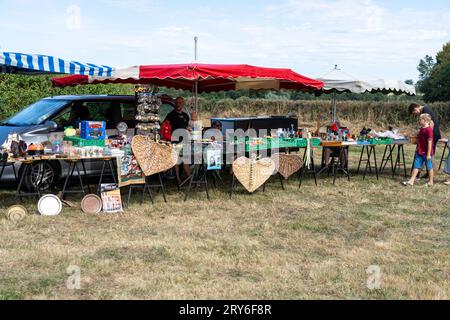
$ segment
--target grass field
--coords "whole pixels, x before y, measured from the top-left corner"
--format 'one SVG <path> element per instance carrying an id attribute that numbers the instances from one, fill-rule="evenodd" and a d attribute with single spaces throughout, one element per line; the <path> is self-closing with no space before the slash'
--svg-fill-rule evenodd
<path id="1" fill-rule="evenodd" d="M 231 201 L 224 188 L 212 191 L 212 202 L 207 202 L 204 192 L 198 191 L 188 203 L 182 203 L 182 194 L 169 187 L 169 204 L 163 203 L 161 195 L 156 198 L 156 204 L 139 205 L 138 196 L 126 213 L 114 215 L 86 215 L 75 209 L 65 208 L 60 216 L 48 219 L 35 214 L 17 222 L 0 218 L 0 299 L 374 299 L 450 299 L 450 188 L 440 184 L 432 188 L 424 188 L 421 180 L 414 189 L 400 186 L 401 177 L 392 178 L 387 172 L 378 181 L 372 175 L 364 181 L 361 176 L 353 176 L 351 182 L 339 178 L 335 187 L 326 176 L 320 178 L 318 188 L 309 177 L 300 190 L 296 177 L 287 182 L 287 191 L 282 191 L 277 178 L 272 180 L 265 193 L 260 191 L 252 195 L 243 192 L 241 186 Z M 79 266 L 81 274 L 81 290 L 67 289 L 68 266 Z M 380 268 L 380 286 L 369 290 L 367 269 L 372 265 Z M 14 204 L 13 189 L 1 192 L 1 211 Z M 359 149 L 355 148 L 350 161 L 353 170 L 359 154 Z M 30 211 L 36 211 L 35 202 L 30 200 L 26 204 Z M 408 147 L 406 159 L 411 160 L 413 148 Z M 436 179 L 442 182 L 445 178 L 441 172 Z"/>

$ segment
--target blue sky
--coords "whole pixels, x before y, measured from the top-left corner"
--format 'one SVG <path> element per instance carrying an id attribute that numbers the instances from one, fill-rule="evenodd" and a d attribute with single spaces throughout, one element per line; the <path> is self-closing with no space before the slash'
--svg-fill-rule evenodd
<path id="1" fill-rule="evenodd" d="M 39 0 L 0 0 L 0 50 L 55 55 L 62 58 L 121 67 L 139 64 L 184 63 L 193 61 L 193 37 L 199 36 L 199 61 L 210 63 L 243 63 L 272 67 L 289 67 L 302 74 L 313 77 L 323 74 L 337 64 L 346 72 L 362 76 L 376 76 L 394 79 L 417 79 L 418 75 L 416 68 L 420 59 L 427 54 L 434 56 L 450 38 L 450 0 L 411 1 L 367 0 L 283 0 L 279 1 L 257 0 L 188 1 L 126 0 Z"/>

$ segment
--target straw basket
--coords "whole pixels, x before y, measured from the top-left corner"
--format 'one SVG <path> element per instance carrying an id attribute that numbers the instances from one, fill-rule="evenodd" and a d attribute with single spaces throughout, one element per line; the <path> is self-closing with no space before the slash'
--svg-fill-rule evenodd
<path id="1" fill-rule="evenodd" d="M 410 139 L 410 143 L 413 144 L 417 144 L 418 139 L 417 136 L 410 136 L 409 139 Z"/>
<path id="2" fill-rule="evenodd" d="M 259 188 L 272 176 L 275 171 L 276 167 L 275 163 L 272 159 L 268 158 L 256 161 L 255 159 L 251 159 L 244 157 L 239 157 L 233 164 L 233 171 L 235 176 L 240 183 L 251 193 L 255 192 Z"/>
<path id="3" fill-rule="evenodd" d="M 151 176 L 168 170 L 172 168 L 177 164 L 178 158 L 177 153 L 171 145 L 162 144 L 156 142 L 149 137 L 140 135 L 138 135 L 133 138 L 132 147 L 133 152 L 145 176 Z"/>
<path id="4" fill-rule="evenodd" d="M 282 177 L 287 180 L 290 177 L 301 169 L 303 165 L 303 161 L 301 157 L 297 155 L 281 154 L 276 154 L 272 156 L 272 158 L 275 162 L 277 164 L 278 170 Z"/>
<path id="5" fill-rule="evenodd" d="M 28 215 L 28 211 L 27 210 L 24 206 L 20 205 L 16 205 L 9 207 L 6 213 L 6 217 L 11 221 L 17 222 L 22 220 Z"/>

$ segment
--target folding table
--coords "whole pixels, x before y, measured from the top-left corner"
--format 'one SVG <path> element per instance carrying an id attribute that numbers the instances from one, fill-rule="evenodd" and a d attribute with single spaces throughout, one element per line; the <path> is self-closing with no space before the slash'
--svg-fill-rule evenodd
<path id="1" fill-rule="evenodd" d="M 389 162 L 391 166 L 392 177 L 394 177 L 403 165 L 404 173 L 404 177 L 407 178 L 406 159 L 405 161 L 404 145 L 411 143 L 407 140 L 394 140 L 394 143 L 390 145 L 386 145 L 380 167 L 379 173 L 382 174 Z M 394 153 L 396 149 L 395 162 L 394 161 Z"/>

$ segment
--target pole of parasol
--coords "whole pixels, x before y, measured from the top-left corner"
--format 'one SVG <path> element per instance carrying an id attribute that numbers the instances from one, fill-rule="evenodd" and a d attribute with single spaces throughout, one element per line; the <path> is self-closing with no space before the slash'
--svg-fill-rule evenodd
<path id="1" fill-rule="evenodd" d="M 336 121 L 336 115 L 337 111 L 336 102 L 336 91 L 334 91 L 333 94 L 333 123 L 337 122 Z"/>
<path id="2" fill-rule="evenodd" d="M 333 109 L 333 123 L 335 123 L 337 119 L 336 118 L 337 109 L 336 106 L 336 90 L 337 89 L 333 90 L 333 101 L 332 105 Z M 335 70 L 339 70 L 341 69 L 338 69 L 338 65 L 336 63 L 335 65 Z"/>
<path id="3" fill-rule="evenodd" d="M 194 87 L 195 93 L 195 111 L 198 116 L 198 78 L 197 80 L 196 78 Z M 195 63 L 197 63 L 198 59 L 198 38 L 197 35 L 194 39 L 195 43 Z"/>

